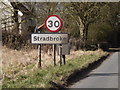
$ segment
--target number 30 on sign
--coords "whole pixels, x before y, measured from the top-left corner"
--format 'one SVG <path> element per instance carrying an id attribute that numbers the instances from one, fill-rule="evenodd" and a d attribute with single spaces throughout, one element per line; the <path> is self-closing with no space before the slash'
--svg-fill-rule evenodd
<path id="1" fill-rule="evenodd" d="M 56 15 L 51 15 L 49 16 L 48 16 L 45 22 L 45 25 L 48 31 L 49 30 L 51 32 L 55 32 L 59 31 L 62 27 L 62 22 L 61 18 Z"/>

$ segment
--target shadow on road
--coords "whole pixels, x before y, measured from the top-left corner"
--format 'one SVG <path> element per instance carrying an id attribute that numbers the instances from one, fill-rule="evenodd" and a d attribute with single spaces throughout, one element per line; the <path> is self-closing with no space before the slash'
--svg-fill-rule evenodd
<path id="1" fill-rule="evenodd" d="M 91 77 L 98 76 L 118 76 L 118 73 L 91 73 L 88 75 L 86 76 L 88 77 L 93 76 Z"/>
<path id="2" fill-rule="evenodd" d="M 106 72 L 100 73 L 90 73 L 90 72 L 98 67 L 108 58 L 109 58 L 110 55 L 116 52 L 120 51 L 120 48 L 118 49 L 119 48 L 115 49 L 117 48 L 113 49 L 114 48 L 110 49 L 109 50 L 108 52 L 110 53 L 106 56 L 101 57 L 98 61 L 96 61 L 93 63 L 89 64 L 89 66 L 83 69 L 74 71 L 73 74 L 72 74 L 67 78 L 66 83 L 60 86 L 58 86 L 59 90 L 60 88 L 64 89 L 62 88 L 66 89 L 64 88 L 69 88 L 70 85 L 72 85 L 77 82 L 81 80 L 90 76 L 118 76 L 118 73 L 104 73 Z"/>
<path id="3" fill-rule="evenodd" d="M 66 87 L 68 87 L 76 82 L 78 82 L 80 80 L 90 76 L 91 75 L 95 76 L 106 75 L 111 75 L 109 74 L 114 75 L 118 73 L 97 73 L 88 75 L 90 72 L 100 66 L 106 58 L 108 58 L 109 55 L 108 55 L 106 56 L 101 57 L 98 61 L 95 62 L 90 64 L 88 67 L 81 70 L 76 70 L 73 74 L 69 76 L 66 82 Z"/>
<path id="4" fill-rule="evenodd" d="M 120 48 L 109 48 L 109 51 L 107 52 L 113 52 L 111 53 L 118 52 L 120 51 Z"/>
<path id="5" fill-rule="evenodd" d="M 77 70 L 71 75 L 69 77 L 66 82 L 66 85 L 67 87 L 71 85 L 80 80 L 90 76 L 116 76 L 119 74 L 117 73 L 95 73 L 89 74 L 90 72 L 98 67 L 102 64 L 104 60 L 107 60 L 105 59 L 109 57 L 107 56 L 111 56 L 109 55 L 114 53 L 117 52 L 119 52 L 120 50 L 120 48 L 110 48 L 108 52 L 110 52 L 108 53 L 110 54 L 108 55 L 100 58 L 99 60 L 95 62 L 90 64 L 88 67 L 81 70 Z"/>

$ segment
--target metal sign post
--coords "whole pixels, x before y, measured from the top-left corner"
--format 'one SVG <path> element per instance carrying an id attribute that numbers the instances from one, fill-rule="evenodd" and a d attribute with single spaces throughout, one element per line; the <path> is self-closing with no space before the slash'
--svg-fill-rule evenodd
<path id="1" fill-rule="evenodd" d="M 41 67 L 42 66 L 41 63 L 42 62 L 41 57 L 41 52 L 42 44 L 52 44 L 53 46 L 53 53 L 54 57 L 53 55 L 54 66 L 56 66 L 56 45 L 59 46 L 58 50 L 60 57 L 60 65 L 61 67 L 63 63 L 65 66 L 66 62 L 65 59 L 65 55 L 69 54 L 69 48 L 67 47 L 70 47 L 66 44 L 68 44 L 68 34 L 64 33 L 61 33 L 60 30 L 62 27 L 62 22 L 61 18 L 56 15 L 51 15 L 46 18 L 45 23 L 40 26 L 39 25 L 39 29 L 45 25 L 46 29 L 51 33 L 41 33 L 41 29 L 38 33 L 38 29 L 35 28 L 34 34 L 31 34 L 31 43 L 34 44 L 38 44 L 38 67 Z"/>
<path id="2" fill-rule="evenodd" d="M 64 66 L 66 64 L 66 60 L 65 55 L 62 55 L 63 61 Z"/>
<path id="3" fill-rule="evenodd" d="M 41 66 L 41 45 L 42 44 L 38 45 L 38 68 L 42 67 Z"/>
<path id="4" fill-rule="evenodd" d="M 41 68 L 42 64 L 41 63 L 42 59 L 41 61 L 41 45 L 42 44 L 38 45 L 38 66 L 36 67 Z M 41 33 L 39 32 L 41 31 L 38 32 L 37 28 L 36 26 L 34 33 Z"/>
<path id="5" fill-rule="evenodd" d="M 56 15 L 51 15 L 47 17 L 45 21 L 45 25 L 47 30 L 51 32 L 55 32 L 59 31 L 62 27 L 62 22 L 61 18 Z M 53 51 L 54 59 L 53 57 L 54 63 L 54 67 L 56 64 L 56 46 L 54 43 L 53 47 Z M 62 65 L 62 50 L 60 50 L 61 55 L 60 56 L 60 65 Z M 63 41 L 67 41 L 65 39 Z M 60 37 L 62 37 L 61 34 Z M 54 42 L 57 43 L 57 41 Z M 58 34 L 57 36 L 59 36 Z M 60 42 L 59 44 L 61 44 Z M 60 49 L 62 49 L 61 47 Z M 53 42 L 52 41 L 52 43 L 53 43 Z M 62 42 L 62 43 L 63 43 L 64 42 Z"/>
<path id="6" fill-rule="evenodd" d="M 61 45 L 62 47 L 61 43 L 59 48 L 60 50 L 59 49 L 60 52 L 60 66 L 62 66 L 62 49 Z"/>
<path id="7" fill-rule="evenodd" d="M 70 54 L 70 44 L 68 43 L 67 44 L 61 44 L 61 45 L 59 44 L 59 45 L 57 45 L 57 52 L 60 57 L 60 62 L 61 62 L 61 60 L 62 60 L 62 63 L 64 65 L 66 64 L 66 58 L 65 55 L 69 55 Z M 62 59 L 61 58 L 62 57 Z M 61 49 L 60 49 L 61 48 Z M 61 50 L 61 51 L 60 50 Z M 62 54 L 62 55 L 61 55 Z"/>
<path id="8" fill-rule="evenodd" d="M 56 66 L 56 46 L 57 45 L 53 44 L 53 56 L 54 66 Z"/>

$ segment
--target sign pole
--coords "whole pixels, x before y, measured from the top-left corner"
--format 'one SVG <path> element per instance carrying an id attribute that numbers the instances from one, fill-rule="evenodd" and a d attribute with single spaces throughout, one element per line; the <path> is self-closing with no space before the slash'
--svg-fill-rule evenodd
<path id="1" fill-rule="evenodd" d="M 41 45 L 42 44 L 38 45 L 38 66 L 36 67 L 41 68 Z M 34 33 L 38 32 L 36 33 L 41 33 L 39 32 L 38 31 L 37 27 L 36 25 L 34 32 Z"/>
<path id="2" fill-rule="evenodd" d="M 56 65 L 56 45 L 54 43 L 53 47 L 53 51 L 54 59 L 53 57 L 54 65 L 55 67 Z"/>
<path id="3" fill-rule="evenodd" d="M 42 44 L 38 45 L 38 66 L 40 69 L 41 65 L 41 45 Z"/>
<path id="4" fill-rule="evenodd" d="M 62 45 L 60 43 L 60 48 L 59 46 L 60 52 L 60 66 L 62 66 Z"/>
<path id="5" fill-rule="evenodd" d="M 53 58 L 54 62 L 54 66 L 56 66 L 56 46 L 55 44 L 60 44 L 59 50 L 60 56 L 60 66 L 62 66 L 62 61 L 63 63 L 62 59 L 64 59 L 64 65 L 65 63 L 65 54 L 63 57 L 62 52 L 62 44 L 66 44 L 68 41 L 68 35 L 66 34 L 52 34 L 54 35 L 46 34 L 39 34 L 41 33 L 39 32 L 37 32 L 37 33 L 40 33 L 38 34 L 33 34 L 30 36 L 32 37 L 31 42 L 34 44 L 39 44 L 38 47 L 38 67 L 41 67 L 41 48 L 42 44 L 54 44 L 53 46 L 53 53 L 54 57 Z M 44 24 L 47 30 L 51 32 L 56 32 L 60 31 L 60 30 L 62 27 L 62 20 L 59 16 L 55 15 L 51 15 L 47 17 Z M 37 29 L 36 27 L 34 32 L 36 33 L 36 32 L 37 30 Z"/>
<path id="6" fill-rule="evenodd" d="M 66 64 L 65 55 L 62 55 L 63 59 L 64 66 Z"/>

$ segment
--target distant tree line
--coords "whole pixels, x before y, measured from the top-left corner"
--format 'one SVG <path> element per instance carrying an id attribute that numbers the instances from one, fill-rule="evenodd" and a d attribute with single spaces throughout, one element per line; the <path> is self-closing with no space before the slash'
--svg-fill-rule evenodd
<path id="1" fill-rule="evenodd" d="M 18 47 L 22 48 L 21 46 L 27 45 L 31 45 L 30 42 L 30 37 L 31 33 L 34 33 L 34 29 L 38 26 L 44 23 L 45 20 L 48 15 L 50 15 L 54 14 L 58 15 L 62 18 L 63 22 L 63 27 L 60 31 L 69 33 L 71 46 L 72 45 L 75 46 L 75 50 L 80 49 L 90 48 L 95 47 L 92 45 L 97 45 L 102 42 L 107 42 L 111 47 L 115 47 L 120 46 L 120 2 L 116 2 L 112 3 L 108 2 L 71 2 L 67 3 L 61 2 L 43 2 L 10 2 L 10 4 L 12 11 L 11 18 L 14 25 L 12 28 L 12 30 L 4 30 L 3 28 L 3 41 L 4 45 L 11 46 L 12 44 Z M 23 16 L 19 16 L 18 11 L 22 12 Z"/>

